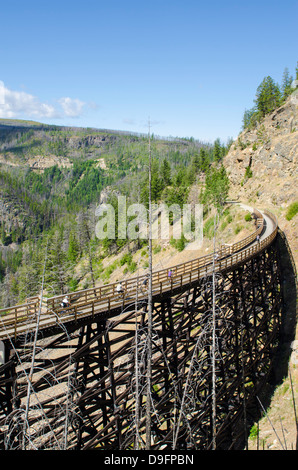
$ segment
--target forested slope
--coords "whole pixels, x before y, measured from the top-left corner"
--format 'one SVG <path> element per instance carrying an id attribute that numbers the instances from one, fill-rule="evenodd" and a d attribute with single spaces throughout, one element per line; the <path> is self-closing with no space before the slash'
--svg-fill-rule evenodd
<path id="1" fill-rule="evenodd" d="M 20 301 L 39 292 L 42 267 L 47 252 L 46 292 L 51 295 L 58 294 L 77 288 L 81 276 L 75 274 L 75 268 L 82 258 L 87 258 L 91 277 L 90 283 L 94 283 L 100 272 L 100 261 L 108 253 L 117 250 L 126 244 L 126 240 L 111 240 L 98 240 L 95 235 L 95 209 L 101 199 L 113 204 L 117 213 L 117 195 L 127 196 L 127 203 L 148 203 L 148 135 L 136 135 L 91 129 L 58 127 L 29 122 L 0 120 L 0 304 L 4 307 Z M 159 139 L 151 135 L 150 140 L 152 163 L 152 201 L 183 205 L 188 200 L 191 187 L 197 181 L 203 178 L 213 162 L 220 163 L 229 148 L 217 140 L 210 145 L 193 139 Z"/>

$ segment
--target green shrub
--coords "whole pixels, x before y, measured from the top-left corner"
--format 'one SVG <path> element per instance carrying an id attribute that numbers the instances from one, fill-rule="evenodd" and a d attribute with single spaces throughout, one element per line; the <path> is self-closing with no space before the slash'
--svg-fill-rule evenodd
<path id="1" fill-rule="evenodd" d="M 257 424 L 254 424 L 251 429 L 250 432 L 249 438 L 250 437 L 252 439 L 256 439 L 258 435 L 258 428 Z"/>
<path id="2" fill-rule="evenodd" d="M 128 268 L 131 273 L 135 272 L 137 268 L 137 263 L 134 261 L 133 261 L 129 264 Z"/>
<path id="3" fill-rule="evenodd" d="M 78 286 L 79 283 L 77 279 L 71 278 L 68 284 L 70 292 L 73 292 L 77 290 Z"/>
<path id="4" fill-rule="evenodd" d="M 123 266 L 126 262 L 129 265 L 132 261 L 132 255 L 131 253 L 127 253 L 123 255 L 120 261 L 120 266 Z"/>
<path id="5" fill-rule="evenodd" d="M 245 178 L 247 178 L 247 179 L 252 177 L 253 175 L 252 171 L 250 166 L 247 166 L 246 169 L 245 174 Z"/>
<path id="6" fill-rule="evenodd" d="M 288 207 L 288 209 L 286 214 L 286 218 L 289 222 L 298 212 L 298 201 L 297 201 L 293 203 Z"/>
<path id="7" fill-rule="evenodd" d="M 187 239 L 185 237 L 183 233 L 182 234 L 180 239 L 174 239 L 172 236 L 170 240 L 170 245 L 180 252 L 183 251 L 187 243 Z"/>
<path id="8" fill-rule="evenodd" d="M 180 252 L 184 250 L 185 246 L 187 241 L 184 235 L 182 234 L 181 238 L 177 240 L 176 245 L 176 249 Z"/>

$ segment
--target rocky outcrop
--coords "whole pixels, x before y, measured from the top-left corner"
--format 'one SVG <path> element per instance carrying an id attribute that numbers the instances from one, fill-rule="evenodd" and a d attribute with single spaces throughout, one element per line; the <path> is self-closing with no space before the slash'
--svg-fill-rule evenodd
<path id="1" fill-rule="evenodd" d="M 70 168 L 72 167 L 72 163 L 70 161 L 67 157 L 58 157 L 54 155 L 49 155 L 45 156 L 41 155 L 36 156 L 28 159 L 28 163 L 31 169 L 36 170 L 44 170 L 45 168 L 49 168 L 56 165 L 60 168 Z"/>
<path id="2" fill-rule="evenodd" d="M 65 142 L 67 148 L 74 149 L 76 150 L 84 148 L 88 148 L 92 146 L 99 148 L 103 147 L 112 142 L 116 142 L 116 136 L 110 135 L 90 134 L 92 135 L 87 135 L 83 137 L 79 136 L 72 136 Z"/>
<path id="3" fill-rule="evenodd" d="M 232 187 L 231 191 L 235 196 L 236 192 L 241 200 L 245 194 L 245 198 L 258 198 L 262 202 L 277 205 L 291 202 L 298 199 L 296 184 L 298 175 L 298 107 L 297 102 L 290 98 L 285 104 L 267 116 L 254 129 L 243 131 L 233 143 L 228 154 L 225 158 L 224 163 L 230 178 Z"/>
<path id="4" fill-rule="evenodd" d="M 280 229 L 285 233 L 291 249 L 297 266 L 298 264 L 298 239 L 297 234 L 298 214 L 289 221 L 286 216 L 289 205 L 298 200 L 298 101 L 290 98 L 285 104 L 267 116 L 255 129 L 243 131 L 234 142 L 224 160 L 224 164 L 230 179 L 230 199 L 248 203 L 257 207 L 265 208 L 277 215 Z"/>

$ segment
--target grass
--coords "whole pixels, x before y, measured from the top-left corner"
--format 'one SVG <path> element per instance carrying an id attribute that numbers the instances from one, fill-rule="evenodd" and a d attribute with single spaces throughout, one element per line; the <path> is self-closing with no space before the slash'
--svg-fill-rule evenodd
<path id="1" fill-rule="evenodd" d="M 286 215 L 287 216 L 285 216 L 288 221 L 292 220 L 292 219 L 298 212 L 298 201 L 296 201 L 289 205 Z"/>
<path id="2" fill-rule="evenodd" d="M 103 274 L 102 279 L 105 280 L 109 280 L 110 277 L 114 270 L 119 266 L 119 262 L 116 260 L 106 268 Z"/>
<path id="3" fill-rule="evenodd" d="M 203 232 L 203 236 L 209 239 L 210 239 L 213 237 L 214 231 L 214 219 L 215 218 L 211 217 L 204 223 Z"/>
<path id="4" fill-rule="evenodd" d="M 236 236 L 240 231 L 241 231 L 243 227 L 242 226 L 237 224 L 235 228 L 234 227 L 234 232 Z"/>

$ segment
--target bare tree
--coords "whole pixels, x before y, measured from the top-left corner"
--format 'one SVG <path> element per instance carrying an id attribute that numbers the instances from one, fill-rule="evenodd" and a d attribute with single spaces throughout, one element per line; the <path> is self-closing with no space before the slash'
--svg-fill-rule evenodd
<path id="1" fill-rule="evenodd" d="M 152 363 L 152 212 L 151 189 L 151 155 L 150 124 L 149 120 L 149 278 L 148 301 L 148 333 L 147 346 L 148 350 L 147 359 L 147 387 L 146 410 L 146 449 L 149 450 L 151 446 L 151 395 Z"/>

